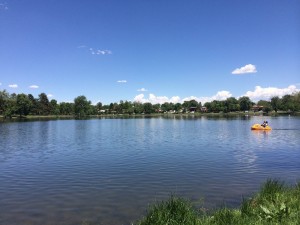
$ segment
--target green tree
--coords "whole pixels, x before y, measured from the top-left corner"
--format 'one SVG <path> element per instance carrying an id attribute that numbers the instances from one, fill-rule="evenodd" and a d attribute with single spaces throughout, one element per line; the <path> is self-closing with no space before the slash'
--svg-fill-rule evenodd
<path id="1" fill-rule="evenodd" d="M 293 101 L 295 105 L 295 111 L 299 111 L 300 109 L 300 92 L 298 92 L 294 94 L 293 97 Z"/>
<path id="2" fill-rule="evenodd" d="M 97 114 L 101 114 L 101 111 L 103 106 L 101 102 L 99 102 L 96 104 L 96 108 Z"/>
<path id="3" fill-rule="evenodd" d="M 17 95 L 16 104 L 16 113 L 18 113 L 21 118 L 23 114 L 25 116 L 28 115 L 31 109 L 32 105 L 31 101 L 30 100 L 27 95 L 23 94 L 19 94 Z"/>
<path id="4" fill-rule="evenodd" d="M 123 104 L 123 113 L 125 113 L 132 114 L 133 112 L 132 103 L 129 101 L 125 101 Z"/>
<path id="5" fill-rule="evenodd" d="M 294 108 L 293 96 L 291 95 L 286 95 L 282 97 L 282 109 L 286 111 L 292 111 L 296 110 Z"/>
<path id="6" fill-rule="evenodd" d="M 92 102 L 88 101 L 86 97 L 82 95 L 83 96 L 79 96 L 74 99 L 74 109 L 76 116 L 81 117 L 83 117 L 90 114 L 90 107 L 91 103 Z"/>
<path id="7" fill-rule="evenodd" d="M 238 100 L 240 106 L 240 110 L 245 111 L 250 110 L 250 109 L 253 105 L 255 103 L 251 102 L 251 101 L 249 97 L 245 96 L 241 97 Z"/>
<path id="8" fill-rule="evenodd" d="M 135 102 L 133 103 L 134 111 L 135 114 L 139 114 L 143 113 L 144 109 L 143 104 L 139 102 Z"/>
<path id="9" fill-rule="evenodd" d="M 17 111 L 17 95 L 15 93 L 11 93 L 13 94 L 10 94 L 7 100 L 6 102 L 5 100 L 4 112 L 3 114 L 5 118 L 11 118 Z"/>
<path id="10" fill-rule="evenodd" d="M 5 110 L 7 105 L 7 101 L 9 100 L 9 93 L 5 90 L 1 91 L 0 92 L 0 114 L 3 114 Z"/>
<path id="11" fill-rule="evenodd" d="M 5 109 L 3 114 L 5 118 L 12 118 L 12 116 L 16 113 L 17 109 L 16 100 L 14 99 L 9 99 L 6 103 Z"/>
<path id="12" fill-rule="evenodd" d="M 174 110 L 174 104 L 172 103 L 166 102 L 162 104 L 161 107 L 161 108 L 163 112 L 167 112 L 171 110 Z"/>
<path id="13" fill-rule="evenodd" d="M 43 115 L 49 115 L 50 111 L 51 111 L 50 106 L 50 105 L 47 95 L 45 93 L 41 93 L 39 96 L 38 101 L 38 114 Z"/>
<path id="14" fill-rule="evenodd" d="M 225 110 L 225 103 L 226 102 L 222 101 L 215 100 L 211 102 L 211 111 L 216 113 L 220 112 L 224 112 Z"/>
<path id="15" fill-rule="evenodd" d="M 34 97 L 32 94 L 28 94 L 28 97 L 31 102 L 32 107 L 31 105 L 30 115 L 31 114 L 35 115 L 39 114 L 39 109 L 38 100 L 35 98 Z"/>
<path id="16" fill-rule="evenodd" d="M 74 103 L 70 103 L 62 102 L 59 104 L 59 111 L 61 115 L 71 115 L 75 114 L 74 111 Z"/>
<path id="17" fill-rule="evenodd" d="M 153 107 L 154 112 L 159 113 L 161 109 L 161 105 L 158 103 L 156 104 L 154 104 Z"/>
<path id="18" fill-rule="evenodd" d="M 144 109 L 144 113 L 146 114 L 150 114 L 154 112 L 152 104 L 148 102 L 149 103 L 144 103 L 143 105 Z"/>
<path id="19" fill-rule="evenodd" d="M 225 106 L 229 112 L 233 112 L 238 111 L 240 110 L 240 106 L 238 100 L 236 98 L 232 97 L 228 98 L 225 101 Z"/>
<path id="20" fill-rule="evenodd" d="M 207 111 L 208 112 L 212 112 L 212 106 L 211 102 L 206 102 L 205 104 L 204 102 L 204 107 L 206 107 Z"/>
<path id="21" fill-rule="evenodd" d="M 177 112 L 179 112 L 182 108 L 182 107 L 181 103 L 176 103 L 174 106 L 174 110 Z"/>
<path id="22" fill-rule="evenodd" d="M 59 115 L 60 113 L 59 109 L 59 105 L 57 104 L 57 100 L 53 99 L 51 100 L 49 106 L 50 104 L 50 114 L 55 115 Z"/>
<path id="23" fill-rule="evenodd" d="M 281 107 L 281 103 L 282 105 L 281 100 L 278 96 L 274 96 L 276 97 L 272 97 L 271 100 L 271 106 L 275 111 L 276 113 Z"/>

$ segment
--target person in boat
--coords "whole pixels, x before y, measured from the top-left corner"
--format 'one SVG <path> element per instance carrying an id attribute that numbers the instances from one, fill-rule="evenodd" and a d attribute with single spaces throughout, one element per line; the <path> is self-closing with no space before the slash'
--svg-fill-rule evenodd
<path id="1" fill-rule="evenodd" d="M 268 126 L 268 121 L 264 121 L 263 124 L 260 125 L 264 127 Z"/>

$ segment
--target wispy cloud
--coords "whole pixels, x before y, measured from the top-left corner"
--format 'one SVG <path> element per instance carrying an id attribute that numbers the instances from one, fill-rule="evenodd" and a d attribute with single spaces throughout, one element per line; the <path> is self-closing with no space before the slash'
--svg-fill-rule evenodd
<path id="1" fill-rule="evenodd" d="M 47 97 L 52 98 L 53 96 L 53 94 L 47 94 Z"/>
<path id="2" fill-rule="evenodd" d="M 2 3 L 0 3 L 0 10 L 8 10 L 8 7 L 6 2 Z"/>
<path id="3" fill-rule="evenodd" d="M 248 64 L 240 68 L 238 68 L 233 71 L 232 70 L 232 74 L 240 74 L 251 73 L 255 73 L 257 72 L 256 67 L 257 66 L 250 64 Z"/>
<path id="4" fill-rule="evenodd" d="M 136 91 L 143 92 L 147 92 L 148 90 L 144 88 L 141 88 Z"/>
<path id="5" fill-rule="evenodd" d="M 0 87 L 2 84 L 3 83 L 0 83 Z"/>
<path id="6" fill-rule="evenodd" d="M 127 83 L 127 80 L 119 80 L 116 82 L 121 83 Z"/>
<path id="7" fill-rule="evenodd" d="M 271 98 L 275 96 L 282 97 L 285 95 L 292 94 L 300 91 L 295 85 L 291 85 L 285 88 L 268 87 L 264 88 L 260 86 L 256 86 L 254 91 L 247 91 L 244 95 L 244 96 L 248 96 L 252 101 L 265 100 L 270 100 Z"/>
<path id="8" fill-rule="evenodd" d="M 29 87 L 29 88 L 34 89 L 38 89 L 40 87 L 37 85 L 32 85 L 30 86 Z"/>
<path id="9" fill-rule="evenodd" d="M 91 54 L 96 55 L 108 55 L 112 54 L 112 51 L 108 50 L 102 50 L 90 48 L 89 49 L 91 53 Z"/>
<path id="10" fill-rule="evenodd" d="M 8 85 L 10 88 L 18 88 L 18 85 L 16 84 L 12 84 Z"/>
<path id="11" fill-rule="evenodd" d="M 95 49 L 86 45 L 80 45 L 76 47 L 79 49 L 85 49 L 91 53 L 93 55 L 111 55 L 112 53 L 112 51 L 111 50 L 103 49 Z"/>

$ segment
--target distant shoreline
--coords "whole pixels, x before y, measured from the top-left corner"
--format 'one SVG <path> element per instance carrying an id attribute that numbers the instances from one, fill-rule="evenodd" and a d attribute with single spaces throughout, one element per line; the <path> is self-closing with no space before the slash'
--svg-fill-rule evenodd
<path id="1" fill-rule="evenodd" d="M 267 114 L 260 112 L 236 112 L 222 113 L 224 112 L 216 113 L 198 113 L 200 112 L 192 113 L 164 113 L 142 114 L 109 114 L 91 115 L 80 118 L 74 115 L 29 115 L 20 117 L 16 115 L 11 118 L 5 118 L 1 114 L 0 121 L 13 121 L 36 120 L 58 120 L 81 119 L 86 119 L 107 118 L 111 119 L 118 118 L 116 119 L 127 118 L 149 118 L 154 117 L 152 118 L 159 117 L 200 117 L 224 117 L 247 116 L 300 116 L 300 112 L 294 112 L 294 113 L 282 111 L 277 113 L 273 112 Z"/>

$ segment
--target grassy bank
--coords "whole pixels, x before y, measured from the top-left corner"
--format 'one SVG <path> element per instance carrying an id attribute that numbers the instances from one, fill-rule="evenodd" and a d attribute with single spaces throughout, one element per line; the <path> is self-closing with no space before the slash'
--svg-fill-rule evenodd
<path id="1" fill-rule="evenodd" d="M 276 180 L 269 180 L 261 187 L 260 191 L 251 198 L 243 201 L 241 205 L 238 209 L 221 208 L 213 212 L 208 213 L 195 208 L 190 201 L 177 197 L 172 196 L 166 201 L 158 203 L 149 207 L 147 215 L 135 224 L 138 225 L 211 225 L 265 225 L 269 224 L 274 225 L 300 225 L 300 182 L 294 186 L 288 186 L 281 182 Z"/>

